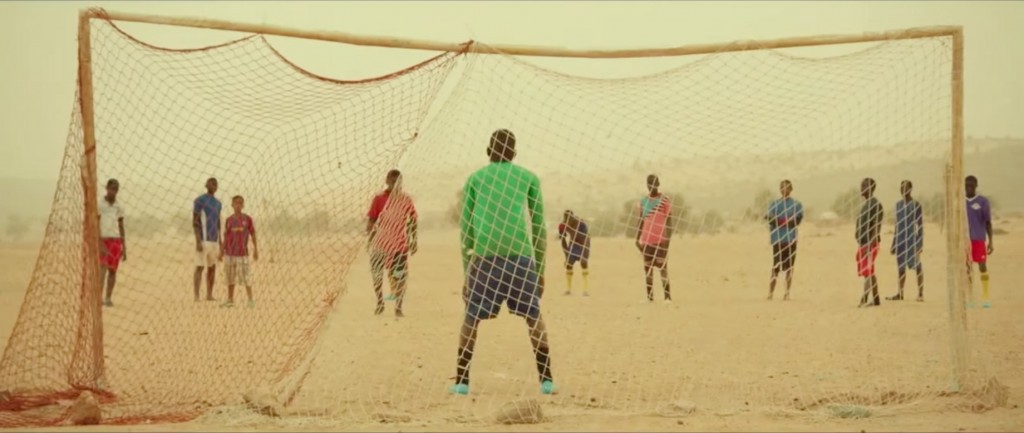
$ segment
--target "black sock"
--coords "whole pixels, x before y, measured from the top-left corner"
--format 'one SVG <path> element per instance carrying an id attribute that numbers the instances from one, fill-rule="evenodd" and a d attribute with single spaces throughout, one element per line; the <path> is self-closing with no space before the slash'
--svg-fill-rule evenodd
<path id="1" fill-rule="evenodd" d="M 469 365 L 472 357 L 472 353 L 467 351 L 465 352 L 460 348 L 458 352 L 459 353 L 457 366 L 456 383 L 457 384 L 469 385 Z"/>
<path id="2" fill-rule="evenodd" d="M 553 381 L 550 365 L 549 349 L 546 347 L 540 347 L 535 350 L 536 363 L 539 376 L 541 382 L 546 381 Z"/>

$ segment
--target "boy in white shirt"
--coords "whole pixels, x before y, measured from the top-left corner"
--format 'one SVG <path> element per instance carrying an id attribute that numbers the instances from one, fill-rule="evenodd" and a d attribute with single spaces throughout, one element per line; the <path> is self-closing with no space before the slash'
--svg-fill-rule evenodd
<path id="1" fill-rule="evenodd" d="M 119 190 L 119 182 L 115 179 L 109 179 L 106 186 L 107 195 L 99 200 L 98 209 L 100 241 L 101 286 L 105 280 L 106 288 L 105 297 L 103 302 L 104 306 L 112 307 L 112 294 L 116 281 L 116 276 L 119 263 L 127 260 L 124 227 L 123 223 L 124 213 L 123 209 L 117 201 L 117 194 Z"/>

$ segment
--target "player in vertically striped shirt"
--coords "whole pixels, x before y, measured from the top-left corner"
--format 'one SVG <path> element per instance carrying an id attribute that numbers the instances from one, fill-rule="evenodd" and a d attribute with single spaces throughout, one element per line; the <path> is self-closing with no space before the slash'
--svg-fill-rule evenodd
<path id="1" fill-rule="evenodd" d="M 367 231 L 369 238 L 369 244 L 372 280 L 376 300 L 375 315 L 381 315 L 385 309 L 382 290 L 385 268 L 388 272 L 388 279 L 391 284 L 391 290 L 395 304 L 395 315 L 400 318 L 404 317 L 403 306 L 407 285 L 409 256 L 417 252 L 417 213 L 412 198 L 402 189 L 402 176 L 400 170 L 394 169 L 388 172 L 386 178 L 387 189 L 374 197 L 368 214 Z"/>
<path id="2" fill-rule="evenodd" d="M 671 291 L 668 270 L 668 253 L 674 225 L 672 204 L 670 198 L 659 191 L 660 181 L 656 175 L 650 174 L 646 181 L 649 194 L 641 199 L 640 206 L 639 225 L 637 229 L 636 247 L 642 252 L 645 275 L 646 292 L 648 302 L 653 302 L 653 272 L 655 268 L 659 269 L 662 283 L 665 303 L 671 303 Z"/>
<path id="3" fill-rule="evenodd" d="M 449 389 L 452 394 L 468 395 L 470 366 L 480 321 L 495 318 L 504 302 L 512 314 L 524 317 L 529 328 L 542 394 L 555 393 L 550 363 L 548 338 L 539 303 L 544 287 L 544 273 L 546 238 L 543 201 L 539 178 L 529 170 L 514 164 L 516 138 L 510 130 L 499 129 L 491 135 L 487 152 L 491 163 L 470 176 L 465 184 L 460 225 L 460 237 L 466 281 L 463 290 L 465 314 L 461 330 L 455 384 Z"/>

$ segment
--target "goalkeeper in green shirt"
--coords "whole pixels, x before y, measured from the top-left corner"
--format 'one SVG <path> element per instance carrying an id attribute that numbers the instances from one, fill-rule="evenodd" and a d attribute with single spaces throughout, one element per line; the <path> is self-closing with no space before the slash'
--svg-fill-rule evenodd
<path id="1" fill-rule="evenodd" d="M 454 394 L 469 394 L 469 371 L 480 321 L 495 318 L 504 303 L 513 314 L 525 318 L 530 331 L 542 393 L 551 394 L 555 392 L 550 363 L 548 340 L 539 302 L 544 286 L 544 257 L 546 246 L 546 230 L 539 177 L 528 170 L 512 163 L 515 153 L 515 135 L 510 131 L 501 128 L 491 135 L 488 151 L 490 164 L 472 174 L 465 184 L 460 227 L 463 264 L 466 278 L 463 293 L 466 309 L 460 337 L 456 381 L 449 391 Z"/>

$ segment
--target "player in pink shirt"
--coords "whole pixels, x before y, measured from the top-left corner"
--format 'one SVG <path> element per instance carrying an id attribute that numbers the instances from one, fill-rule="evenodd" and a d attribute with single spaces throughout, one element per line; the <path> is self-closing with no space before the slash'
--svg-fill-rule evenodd
<path id="1" fill-rule="evenodd" d="M 401 173 L 397 170 L 392 170 L 387 173 L 386 182 L 387 188 L 373 199 L 368 215 L 367 232 L 369 236 L 369 244 L 372 279 L 377 302 L 375 314 L 383 314 L 385 307 L 382 291 L 384 270 L 390 271 L 389 279 L 396 303 L 395 310 L 396 317 L 403 317 L 403 303 L 407 279 L 408 255 L 416 253 L 417 227 L 417 213 L 411 197 L 403 192 L 401 186 Z"/>
<path id="2" fill-rule="evenodd" d="M 672 207 L 670 199 L 659 191 L 660 181 L 656 175 L 652 174 L 647 177 L 647 186 L 649 194 L 641 199 L 639 225 L 637 232 L 636 245 L 643 255 L 647 298 L 649 302 L 653 302 L 653 268 L 659 268 L 663 289 L 665 302 L 671 302 L 671 293 L 667 262 L 668 251 L 674 225 L 672 214 Z"/>

